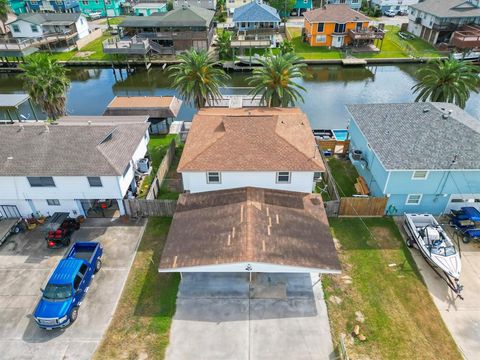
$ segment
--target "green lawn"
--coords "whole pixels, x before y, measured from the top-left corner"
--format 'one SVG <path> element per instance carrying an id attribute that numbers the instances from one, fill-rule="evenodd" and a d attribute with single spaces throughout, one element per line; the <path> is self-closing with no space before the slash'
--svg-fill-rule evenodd
<path id="1" fill-rule="evenodd" d="M 329 50 L 328 48 L 324 47 L 313 47 L 306 43 L 302 41 L 301 32 L 301 28 L 288 28 L 288 30 L 292 36 L 291 40 L 293 44 L 295 49 L 295 53 L 302 58 L 310 60 L 315 59 L 341 59 L 342 55 L 341 51 L 333 49 Z"/>
<path id="2" fill-rule="evenodd" d="M 338 345 L 341 334 L 347 334 L 346 345 L 350 359 L 462 359 L 457 348 L 429 294 L 409 251 L 405 246 L 397 227 L 391 218 L 337 218 L 329 220 L 333 234 L 340 244 L 339 254 L 342 265 L 342 276 L 326 276 L 322 278 L 333 336 L 334 344 Z M 366 337 L 365 341 L 349 339 L 355 325 L 360 325 L 360 333 Z"/>
<path id="3" fill-rule="evenodd" d="M 111 37 L 110 35 L 104 35 L 97 39 L 92 41 L 79 51 L 75 50 L 67 52 L 62 52 L 54 53 L 50 54 L 51 57 L 60 61 L 70 61 L 93 60 L 109 60 L 110 58 L 109 56 L 103 53 L 102 42 Z M 87 57 L 77 56 L 77 55 L 79 53 L 94 52 Z"/>
<path id="4" fill-rule="evenodd" d="M 357 192 L 354 186 L 356 180 L 359 175 L 352 163 L 347 159 L 342 159 L 335 157 L 330 157 L 327 161 L 332 174 L 335 180 L 340 197 L 349 197 L 357 193 Z"/>
<path id="5" fill-rule="evenodd" d="M 121 23 L 125 18 L 124 16 L 120 16 L 116 17 L 109 17 L 109 21 L 110 25 L 117 25 Z M 103 24 L 107 24 L 107 19 L 103 19 L 105 20 L 98 22 L 103 25 Z"/>
<path id="6" fill-rule="evenodd" d="M 133 263 L 124 289 L 111 323 L 99 347 L 94 355 L 94 359 L 163 359 L 169 340 L 169 334 L 172 318 L 175 312 L 177 291 L 180 280 L 179 274 L 161 274 L 157 271 L 161 255 L 166 239 L 172 218 L 150 218 Z"/>
<path id="7" fill-rule="evenodd" d="M 148 144 L 148 153 L 150 154 L 152 165 L 152 171 L 150 175 L 146 177 L 139 191 L 138 197 L 143 198 L 147 195 L 150 185 L 154 178 L 157 172 L 161 162 L 167 150 L 170 143 L 177 135 L 168 135 L 151 135 L 150 140 Z"/>

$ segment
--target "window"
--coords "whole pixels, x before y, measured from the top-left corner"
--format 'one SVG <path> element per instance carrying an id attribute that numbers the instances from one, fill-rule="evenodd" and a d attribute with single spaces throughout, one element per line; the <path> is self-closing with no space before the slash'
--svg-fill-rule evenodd
<path id="1" fill-rule="evenodd" d="M 81 278 L 80 274 L 77 274 L 74 280 L 74 290 L 78 290 L 80 284 L 82 280 L 82 276 Z"/>
<path id="2" fill-rule="evenodd" d="M 321 180 L 322 176 L 322 173 L 320 172 L 314 172 L 314 176 L 313 178 L 314 182 L 316 182 L 320 180 Z"/>
<path id="3" fill-rule="evenodd" d="M 62 5 L 63 4 L 63 0 L 56 0 L 56 2 L 58 5 Z"/>
<path id="4" fill-rule="evenodd" d="M 319 33 L 323 33 L 324 29 L 324 23 L 318 23 L 317 26 L 317 32 Z"/>
<path id="5" fill-rule="evenodd" d="M 83 0 L 82 3 L 84 5 L 88 5 L 89 3 L 89 1 L 87 0 Z"/>
<path id="6" fill-rule="evenodd" d="M 18 25 L 17 24 L 13 24 L 12 27 L 13 32 L 20 32 L 20 29 Z"/>
<path id="7" fill-rule="evenodd" d="M 326 35 L 317 35 L 316 38 L 316 43 L 325 43 L 326 41 Z"/>
<path id="8" fill-rule="evenodd" d="M 57 199 L 48 199 L 46 200 L 48 205 L 53 206 L 60 206 L 60 201 Z"/>
<path id="9" fill-rule="evenodd" d="M 420 194 L 409 194 L 407 197 L 406 203 L 404 204 L 409 205 L 419 205 L 421 201 L 422 197 L 422 195 Z"/>
<path id="10" fill-rule="evenodd" d="M 423 180 L 427 179 L 429 171 L 414 171 L 412 175 L 412 180 Z"/>
<path id="11" fill-rule="evenodd" d="M 55 185 L 54 181 L 52 177 L 27 177 L 31 187 L 55 187 Z"/>
<path id="12" fill-rule="evenodd" d="M 220 184 L 221 182 L 221 176 L 220 172 L 207 172 L 207 183 L 212 184 Z"/>
<path id="13" fill-rule="evenodd" d="M 341 24 L 337 23 L 335 24 L 334 33 L 344 33 L 345 31 L 346 26 L 345 24 Z"/>
<path id="14" fill-rule="evenodd" d="M 103 187 L 102 182 L 100 177 L 87 177 L 90 187 Z"/>
<path id="15" fill-rule="evenodd" d="M 37 25 L 32 24 L 31 27 L 31 31 L 34 32 L 38 32 L 38 28 Z"/>
<path id="16" fill-rule="evenodd" d="M 80 268 L 79 272 L 82 276 L 82 278 L 85 274 L 88 268 L 87 265 L 83 264 L 82 264 Z"/>
<path id="17" fill-rule="evenodd" d="M 277 178 L 276 182 L 279 183 L 290 183 L 290 179 L 291 173 L 289 172 L 277 172 L 276 177 Z"/>
<path id="18" fill-rule="evenodd" d="M 354 4 L 355 4 L 359 2 L 359 0 L 352 0 L 351 3 Z"/>
<path id="19" fill-rule="evenodd" d="M 95 0 L 95 3 L 98 4 L 99 4 L 99 0 Z"/>

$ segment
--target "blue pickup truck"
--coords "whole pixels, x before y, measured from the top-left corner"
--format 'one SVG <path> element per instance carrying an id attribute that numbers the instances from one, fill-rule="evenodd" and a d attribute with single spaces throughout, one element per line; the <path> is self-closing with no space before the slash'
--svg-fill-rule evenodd
<path id="1" fill-rule="evenodd" d="M 99 271 L 102 265 L 101 258 L 103 251 L 101 244 L 97 242 L 76 242 L 60 262 L 49 279 L 46 286 L 42 291 L 43 295 L 38 304 L 34 313 L 34 317 L 37 324 L 42 328 L 49 330 L 64 327 L 74 322 L 78 315 L 78 310 L 93 278 L 95 273 Z"/>

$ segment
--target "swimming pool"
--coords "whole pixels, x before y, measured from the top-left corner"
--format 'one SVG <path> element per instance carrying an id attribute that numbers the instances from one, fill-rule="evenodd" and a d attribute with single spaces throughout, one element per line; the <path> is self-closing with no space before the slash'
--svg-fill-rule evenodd
<path id="1" fill-rule="evenodd" d="M 348 130 L 344 129 L 336 129 L 332 130 L 333 133 L 335 138 L 339 141 L 343 141 L 347 139 L 348 137 Z"/>

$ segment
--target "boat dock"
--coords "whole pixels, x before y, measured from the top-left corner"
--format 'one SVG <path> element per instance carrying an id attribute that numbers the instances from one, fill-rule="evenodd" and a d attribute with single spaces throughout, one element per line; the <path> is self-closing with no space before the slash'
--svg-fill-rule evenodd
<path id="1" fill-rule="evenodd" d="M 342 65 L 345 66 L 363 66 L 367 65 L 367 61 L 365 59 L 353 58 L 348 58 L 346 59 L 342 59 Z"/>

